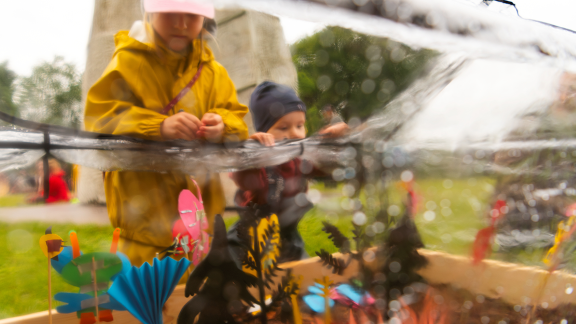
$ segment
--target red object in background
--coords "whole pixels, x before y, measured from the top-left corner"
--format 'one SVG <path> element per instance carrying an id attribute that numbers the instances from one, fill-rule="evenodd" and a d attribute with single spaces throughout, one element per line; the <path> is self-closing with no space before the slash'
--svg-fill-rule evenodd
<path id="1" fill-rule="evenodd" d="M 496 221 L 502 217 L 505 213 L 505 207 L 507 207 L 507 203 L 503 200 L 497 200 L 494 205 L 491 212 L 491 225 L 495 225 Z"/>
<path id="2" fill-rule="evenodd" d="M 269 181 L 265 167 L 260 169 L 252 169 L 235 172 L 230 174 L 230 177 L 235 183 L 241 191 L 235 198 L 235 202 L 242 207 L 246 206 L 251 202 L 261 205 L 268 203 L 268 199 Z M 303 168 L 303 163 L 311 163 L 297 158 L 283 164 L 273 167 L 275 172 L 284 180 L 284 188 L 281 194 L 281 198 L 286 198 L 293 197 L 302 192 L 306 192 L 308 188 L 307 183 L 305 179 L 309 178 L 326 176 L 326 174 L 313 166 L 309 165 Z M 301 171 L 309 166 L 311 167 L 310 172 L 305 174 Z"/>
<path id="3" fill-rule="evenodd" d="M 492 238 L 495 232 L 495 227 L 492 225 L 488 227 L 481 229 L 477 234 L 475 240 L 473 244 L 473 264 L 477 264 L 488 256 L 492 242 Z"/>
<path id="4" fill-rule="evenodd" d="M 406 190 L 408 194 L 409 201 L 406 203 L 408 204 L 411 217 L 414 218 L 416 214 L 418 211 L 418 205 L 420 201 L 420 197 L 417 195 L 415 190 L 414 189 L 414 180 L 411 180 L 406 182 L 404 181 L 400 182 L 400 186 Z"/>
<path id="5" fill-rule="evenodd" d="M 54 173 L 50 175 L 49 180 L 49 193 L 47 198 L 46 203 L 52 203 L 66 201 L 67 203 L 70 199 L 68 194 L 69 190 L 65 180 L 63 179 L 65 174 L 63 171 L 62 172 Z M 43 191 L 39 192 L 39 197 L 43 197 L 44 193 Z"/>
<path id="6" fill-rule="evenodd" d="M 576 203 L 570 205 L 566 208 L 565 215 L 567 217 L 569 217 L 576 216 Z"/>
<path id="7" fill-rule="evenodd" d="M 477 264 L 488 256 L 491 250 L 492 241 L 495 234 L 495 226 L 497 221 L 506 213 L 506 209 L 507 205 L 504 200 L 497 200 L 494 204 L 491 210 L 490 226 L 482 229 L 477 233 L 473 246 L 472 256 L 473 258 L 473 264 Z"/>

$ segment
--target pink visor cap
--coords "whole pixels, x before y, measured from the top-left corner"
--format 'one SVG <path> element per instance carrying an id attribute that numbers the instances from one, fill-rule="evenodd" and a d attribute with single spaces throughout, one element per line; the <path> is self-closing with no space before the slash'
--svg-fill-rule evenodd
<path id="1" fill-rule="evenodd" d="M 205 1 L 197 0 L 144 0 L 143 3 L 145 11 L 150 13 L 159 12 L 178 12 L 195 14 L 203 16 L 207 18 L 213 19 L 215 14 L 215 10 L 213 5 Z"/>

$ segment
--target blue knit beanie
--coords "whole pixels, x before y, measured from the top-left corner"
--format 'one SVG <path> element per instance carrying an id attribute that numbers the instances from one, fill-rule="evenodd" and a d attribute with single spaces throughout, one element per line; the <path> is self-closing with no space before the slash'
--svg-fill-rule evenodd
<path id="1" fill-rule="evenodd" d="M 257 132 L 267 132 L 279 119 L 288 114 L 295 111 L 300 111 L 306 113 L 306 106 L 300 99 L 292 88 L 269 81 L 265 81 L 257 86 L 251 96 L 249 107 L 251 113 L 254 126 Z"/>

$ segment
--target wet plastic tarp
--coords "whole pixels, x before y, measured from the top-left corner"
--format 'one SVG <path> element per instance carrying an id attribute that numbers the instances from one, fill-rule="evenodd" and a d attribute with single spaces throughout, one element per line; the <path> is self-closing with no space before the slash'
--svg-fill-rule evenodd
<path id="1" fill-rule="evenodd" d="M 411 46 L 436 49 L 444 53 L 430 63 L 429 71 L 377 114 L 368 119 L 349 136 L 334 142 L 314 137 L 304 140 L 278 144 L 272 148 L 266 148 L 252 142 L 223 145 L 209 145 L 193 142 L 157 143 L 121 137 L 48 131 L 50 147 L 46 148 L 43 133 L 6 130 L 0 132 L 0 171 L 27 166 L 43 155 L 46 150 L 65 161 L 104 170 L 149 170 L 158 171 L 179 170 L 191 173 L 207 171 L 219 172 L 276 165 L 300 156 L 321 164 L 338 164 L 345 145 L 357 146 L 366 142 L 374 142 L 381 152 L 395 148 L 414 155 L 413 159 L 429 155 L 424 151 L 450 153 L 450 159 L 466 157 L 471 151 L 484 150 L 483 157 L 499 151 L 570 148 L 574 144 L 566 132 L 571 111 L 560 104 L 563 89 L 571 78 L 565 72 L 573 67 L 576 50 L 576 36 L 572 33 L 533 22 L 505 16 L 455 1 L 441 0 L 432 2 L 419 0 L 367 2 L 372 7 L 358 6 L 349 1 L 238 1 L 216 0 L 215 5 L 224 8 L 241 8 L 342 26 L 373 35 L 384 36 Z"/>

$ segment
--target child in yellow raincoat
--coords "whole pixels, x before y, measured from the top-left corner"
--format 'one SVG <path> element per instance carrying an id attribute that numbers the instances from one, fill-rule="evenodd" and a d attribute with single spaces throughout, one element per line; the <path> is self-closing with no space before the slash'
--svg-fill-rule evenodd
<path id="1" fill-rule="evenodd" d="M 238 102 L 235 88 L 224 67 L 215 61 L 212 53 L 202 39 L 205 18 L 214 18 L 214 9 L 212 5 L 186 0 L 143 0 L 145 15 L 144 22 L 136 22 L 130 31 L 122 31 L 115 35 L 116 48 L 112 60 L 101 77 L 88 92 L 85 113 L 85 128 L 90 131 L 131 136 L 158 141 L 180 139 L 188 140 L 203 139 L 214 142 L 229 140 L 245 140 L 249 134 L 243 118 L 248 109 Z M 173 222 L 178 219 L 178 196 L 181 190 L 186 189 L 196 192 L 195 186 L 187 175 L 176 172 L 161 173 L 147 172 L 118 171 L 105 173 L 105 189 L 108 213 L 113 226 L 122 228 L 119 249 L 129 257 L 133 264 L 138 266 L 147 261 L 151 262 L 156 253 L 170 246 L 173 240 L 171 233 Z M 210 224 L 213 215 L 223 212 L 225 203 L 222 187 L 217 173 L 198 179 Z"/>

